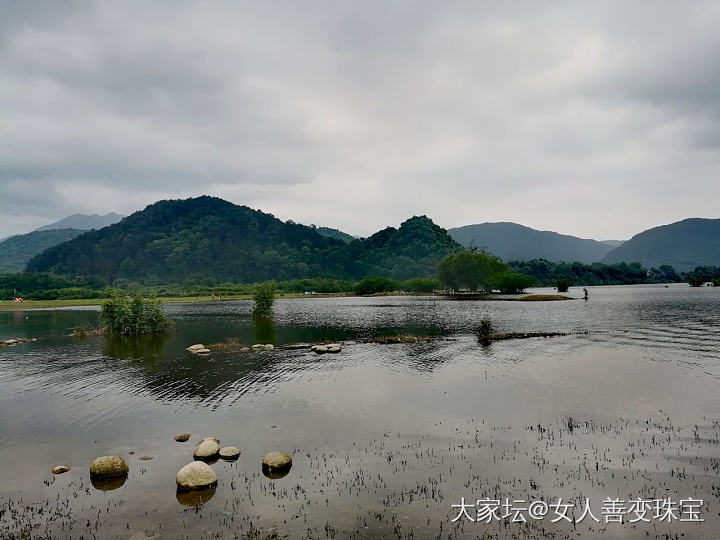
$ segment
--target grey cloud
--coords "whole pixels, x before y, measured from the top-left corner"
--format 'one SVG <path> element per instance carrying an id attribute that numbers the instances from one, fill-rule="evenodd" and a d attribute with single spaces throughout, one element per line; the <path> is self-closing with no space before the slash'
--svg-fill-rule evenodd
<path id="1" fill-rule="evenodd" d="M 488 220 L 509 220 L 588 237 L 626 237 L 652 225 L 694 215 L 712 216 L 720 188 L 713 180 L 720 165 L 720 9 L 717 2 L 558 3 L 432 2 L 221 2 L 170 2 L 7 2 L 0 10 L 0 218 L 10 228 L 76 211 L 130 212 L 156 199 L 209 192 L 292 219 L 337 227 L 363 235 L 417 213 L 428 214 L 447 227 Z M 669 199 L 680 179 L 687 190 Z M 693 196 L 693 187 L 706 191 L 701 201 Z M 127 194 L 107 201 L 107 193 Z"/>

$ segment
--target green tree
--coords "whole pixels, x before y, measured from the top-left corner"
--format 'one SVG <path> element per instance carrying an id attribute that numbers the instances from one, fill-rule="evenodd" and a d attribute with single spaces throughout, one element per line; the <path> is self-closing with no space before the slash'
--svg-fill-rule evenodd
<path id="1" fill-rule="evenodd" d="M 514 294 L 521 293 L 525 288 L 533 286 L 535 283 L 535 278 L 529 275 L 521 273 L 505 273 L 494 277 L 488 282 L 493 289 L 497 289 L 506 294 Z"/>
<path id="2" fill-rule="evenodd" d="M 562 278 L 557 280 L 556 285 L 558 292 L 567 292 L 572 282 L 568 279 Z"/>
<path id="3" fill-rule="evenodd" d="M 277 289 L 277 285 L 275 281 L 268 281 L 256 285 L 253 292 L 254 303 L 252 313 L 254 318 L 268 318 L 273 316 L 273 306 Z"/>
<path id="4" fill-rule="evenodd" d="M 399 283 L 391 279 L 382 277 L 369 277 L 360 281 L 355 288 L 355 293 L 361 295 L 374 294 L 399 290 Z"/>
<path id="5" fill-rule="evenodd" d="M 475 291 L 481 288 L 487 289 L 491 280 L 495 277 L 508 271 L 508 266 L 495 256 L 482 252 L 472 252 L 468 250 L 460 250 L 445 257 L 438 263 L 438 277 L 442 284 L 453 289 L 465 288 Z"/>

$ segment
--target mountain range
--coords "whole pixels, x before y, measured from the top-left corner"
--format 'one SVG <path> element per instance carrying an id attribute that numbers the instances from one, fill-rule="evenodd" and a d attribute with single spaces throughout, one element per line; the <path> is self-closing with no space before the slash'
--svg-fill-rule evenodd
<path id="1" fill-rule="evenodd" d="M 609 264 L 626 261 L 637 261 L 649 268 L 664 265 L 673 266 L 676 271 L 689 271 L 699 266 L 720 266 L 720 219 L 692 218 L 653 228 L 639 233 L 623 244 L 610 251 L 603 257 L 602 262 Z"/>
<path id="2" fill-rule="evenodd" d="M 694 218 L 644 231 L 625 242 L 615 240 L 599 241 L 533 229 L 514 223 L 483 223 L 444 230 L 423 215 L 410 218 L 398 228 L 389 227 L 365 239 L 357 238 L 337 229 L 284 222 L 268 214 L 213 197 L 205 196 L 193 199 L 160 201 L 118 222 L 119 214 L 101 216 L 76 214 L 28 234 L 15 236 L 0 242 L 0 273 L 29 270 L 54 272 L 67 275 L 100 275 L 111 281 L 118 278 L 147 282 L 196 280 L 204 278 L 236 282 L 307 277 L 330 277 L 348 279 L 379 275 L 401 279 L 433 275 L 438 259 L 461 246 L 487 251 L 507 261 L 525 261 L 539 259 L 556 262 L 608 263 L 639 262 L 647 268 L 670 264 L 678 271 L 689 271 L 698 266 L 720 264 L 720 220 Z M 94 229 L 89 231 L 54 228 L 67 223 Z"/>
<path id="3" fill-rule="evenodd" d="M 191 199 L 160 201 L 105 228 L 89 231 L 68 242 L 50 248 L 30 260 L 26 270 L 71 275 L 97 275 L 111 282 L 119 278 L 147 283 L 179 283 L 212 279 L 221 282 L 250 282 L 270 279 L 287 280 L 308 277 L 329 277 L 345 279 L 357 279 L 365 276 L 378 275 L 401 279 L 434 275 L 438 259 L 460 247 L 446 232 L 424 216 L 410 218 L 397 229 L 389 227 L 365 239 L 354 239 L 350 242 L 322 235 L 313 227 L 282 221 L 269 214 L 213 197 L 205 196 Z"/>
<path id="4" fill-rule="evenodd" d="M 42 231 L 56 229 L 66 229 L 89 230 L 102 228 L 120 221 L 125 216 L 115 213 L 109 213 L 104 215 L 92 214 L 90 215 L 78 213 L 66 217 L 55 222 L 41 227 L 35 230 Z"/>
<path id="5" fill-rule="evenodd" d="M 568 262 L 577 261 L 585 263 L 598 262 L 617 245 L 614 241 L 600 241 L 580 238 L 549 231 L 540 231 L 515 223 L 502 222 L 498 223 L 484 223 L 448 229 L 451 237 L 467 249 L 472 247 L 489 252 L 507 261 L 541 259 L 557 262 Z"/>

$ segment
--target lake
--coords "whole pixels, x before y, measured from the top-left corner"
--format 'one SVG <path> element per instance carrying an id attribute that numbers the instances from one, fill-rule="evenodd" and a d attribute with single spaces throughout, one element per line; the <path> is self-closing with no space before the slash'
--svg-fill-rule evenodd
<path id="1" fill-rule="evenodd" d="M 252 325 L 249 301 L 165 305 L 176 326 L 168 335 L 123 340 L 92 336 L 77 339 L 68 335 L 73 327 L 98 325 L 98 308 L 0 312 L 0 339 L 23 337 L 38 340 L 0 349 L 0 537 L 169 538 L 226 537 L 255 538 L 626 538 L 718 538 L 720 519 L 720 288 L 661 286 L 590 287 L 590 300 L 551 302 L 461 301 L 432 297 L 362 297 L 277 300 L 273 324 Z M 206 435 L 241 449 L 239 461 L 212 464 L 219 480 L 216 490 L 192 496 L 175 493 L 175 472 L 192 460 L 193 444 Z M 89 464 L 101 455 L 122 455 L 131 469 L 123 485 L 95 487 L 89 477 Z M 490 316 L 497 331 L 560 331 L 570 335 L 480 344 L 473 332 L 482 318 Z M 184 349 L 194 343 L 214 344 L 231 338 L 246 344 L 273 343 L 275 350 L 245 353 L 228 349 L 198 358 Z M 293 466 L 284 478 L 265 478 L 260 465 L 264 453 L 277 450 L 293 455 Z M 478 520 L 482 498 L 507 503 L 508 520 Z M 379 344 L 373 337 L 411 333 L 433 338 L 419 343 Z M 341 341 L 341 353 L 319 355 L 293 344 Z M 655 504 L 643 521 L 630 511 L 631 499 Z M 558 498 L 573 505 L 566 519 L 555 520 Z M 50 470 L 61 463 L 73 469 L 55 477 Z M 547 515 L 530 516 L 528 507 L 535 502 Z M 582 515 L 586 499 L 599 522 Z M 174 442 L 174 434 L 192 433 L 187 443 Z M 664 517 L 660 511 L 675 502 L 679 508 Z M 461 501 L 474 505 L 459 519 Z M 628 509 L 609 508 L 609 498 Z M 572 288 L 569 295 L 580 298 L 582 289 Z M 694 515 L 692 499 L 701 500 Z"/>

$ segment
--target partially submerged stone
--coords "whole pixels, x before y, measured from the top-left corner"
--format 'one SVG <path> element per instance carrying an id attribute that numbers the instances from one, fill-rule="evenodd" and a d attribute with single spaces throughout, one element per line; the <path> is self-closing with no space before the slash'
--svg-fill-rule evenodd
<path id="1" fill-rule="evenodd" d="M 253 346 L 252 344 L 252 349 L 255 350 L 261 350 L 265 347 L 264 346 L 263 344 L 254 344 Z"/>
<path id="2" fill-rule="evenodd" d="M 218 444 L 220 444 L 220 439 L 215 437 L 204 437 L 201 439 L 201 443 L 203 441 L 213 441 L 217 443 Z"/>
<path id="3" fill-rule="evenodd" d="M 321 345 L 316 345 L 318 346 L 314 346 L 311 350 L 318 354 L 323 354 L 329 352 L 329 350 L 327 346 Z"/>
<path id="4" fill-rule="evenodd" d="M 272 478 L 279 478 L 286 475 L 289 471 L 292 465 L 292 458 L 287 454 L 280 452 L 270 452 L 265 455 L 262 461 L 262 469 L 264 474 Z"/>
<path id="5" fill-rule="evenodd" d="M 151 456 L 141 456 L 137 459 L 145 461 L 151 460 L 154 458 Z"/>
<path id="6" fill-rule="evenodd" d="M 215 485 L 217 482 L 217 476 L 211 467 L 202 461 L 193 461 L 180 469 L 176 475 L 176 482 L 178 490 L 189 490 L 200 489 Z"/>
<path id="7" fill-rule="evenodd" d="M 126 461 L 121 456 L 102 456 L 93 461 L 90 468 L 90 476 L 100 479 L 128 476 L 129 468 Z"/>
<path id="8" fill-rule="evenodd" d="M 174 437 L 174 440 L 178 442 L 185 442 L 190 439 L 191 435 L 192 434 L 186 433 L 182 433 L 184 434 L 179 434 Z"/>
<path id="9" fill-rule="evenodd" d="M 199 350 L 206 349 L 206 347 L 202 344 L 195 344 L 186 348 L 187 351 L 191 352 L 195 352 Z"/>
<path id="10" fill-rule="evenodd" d="M 220 449 L 219 443 L 209 439 L 203 439 L 196 447 L 193 456 L 197 460 L 209 460 L 217 456 Z"/>
<path id="11" fill-rule="evenodd" d="M 240 451 L 237 447 L 229 446 L 227 447 L 222 447 L 219 451 L 220 458 L 227 460 L 234 460 L 239 458 Z"/>
<path id="12" fill-rule="evenodd" d="M 204 349 L 199 349 L 195 351 L 194 350 L 194 354 L 199 355 L 209 355 L 211 352 L 211 350 L 206 348 L 202 348 Z"/>
<path id="13" fill-rule="evenodd" d="M 263 349 L 267 351 L 269 350 L 273 350 L 275 348 L 273 344 L 265 344 L 263 347 Z"/>
<path id="14" fill-rule="evenodd" d="M 71 467 L 66 466 L 62 465 L 57 465 L 59 466 L 55 466 L 52 470 L 52 473 L 57 475 L 58 474 L 62 474 L 71 470 Z"/>

